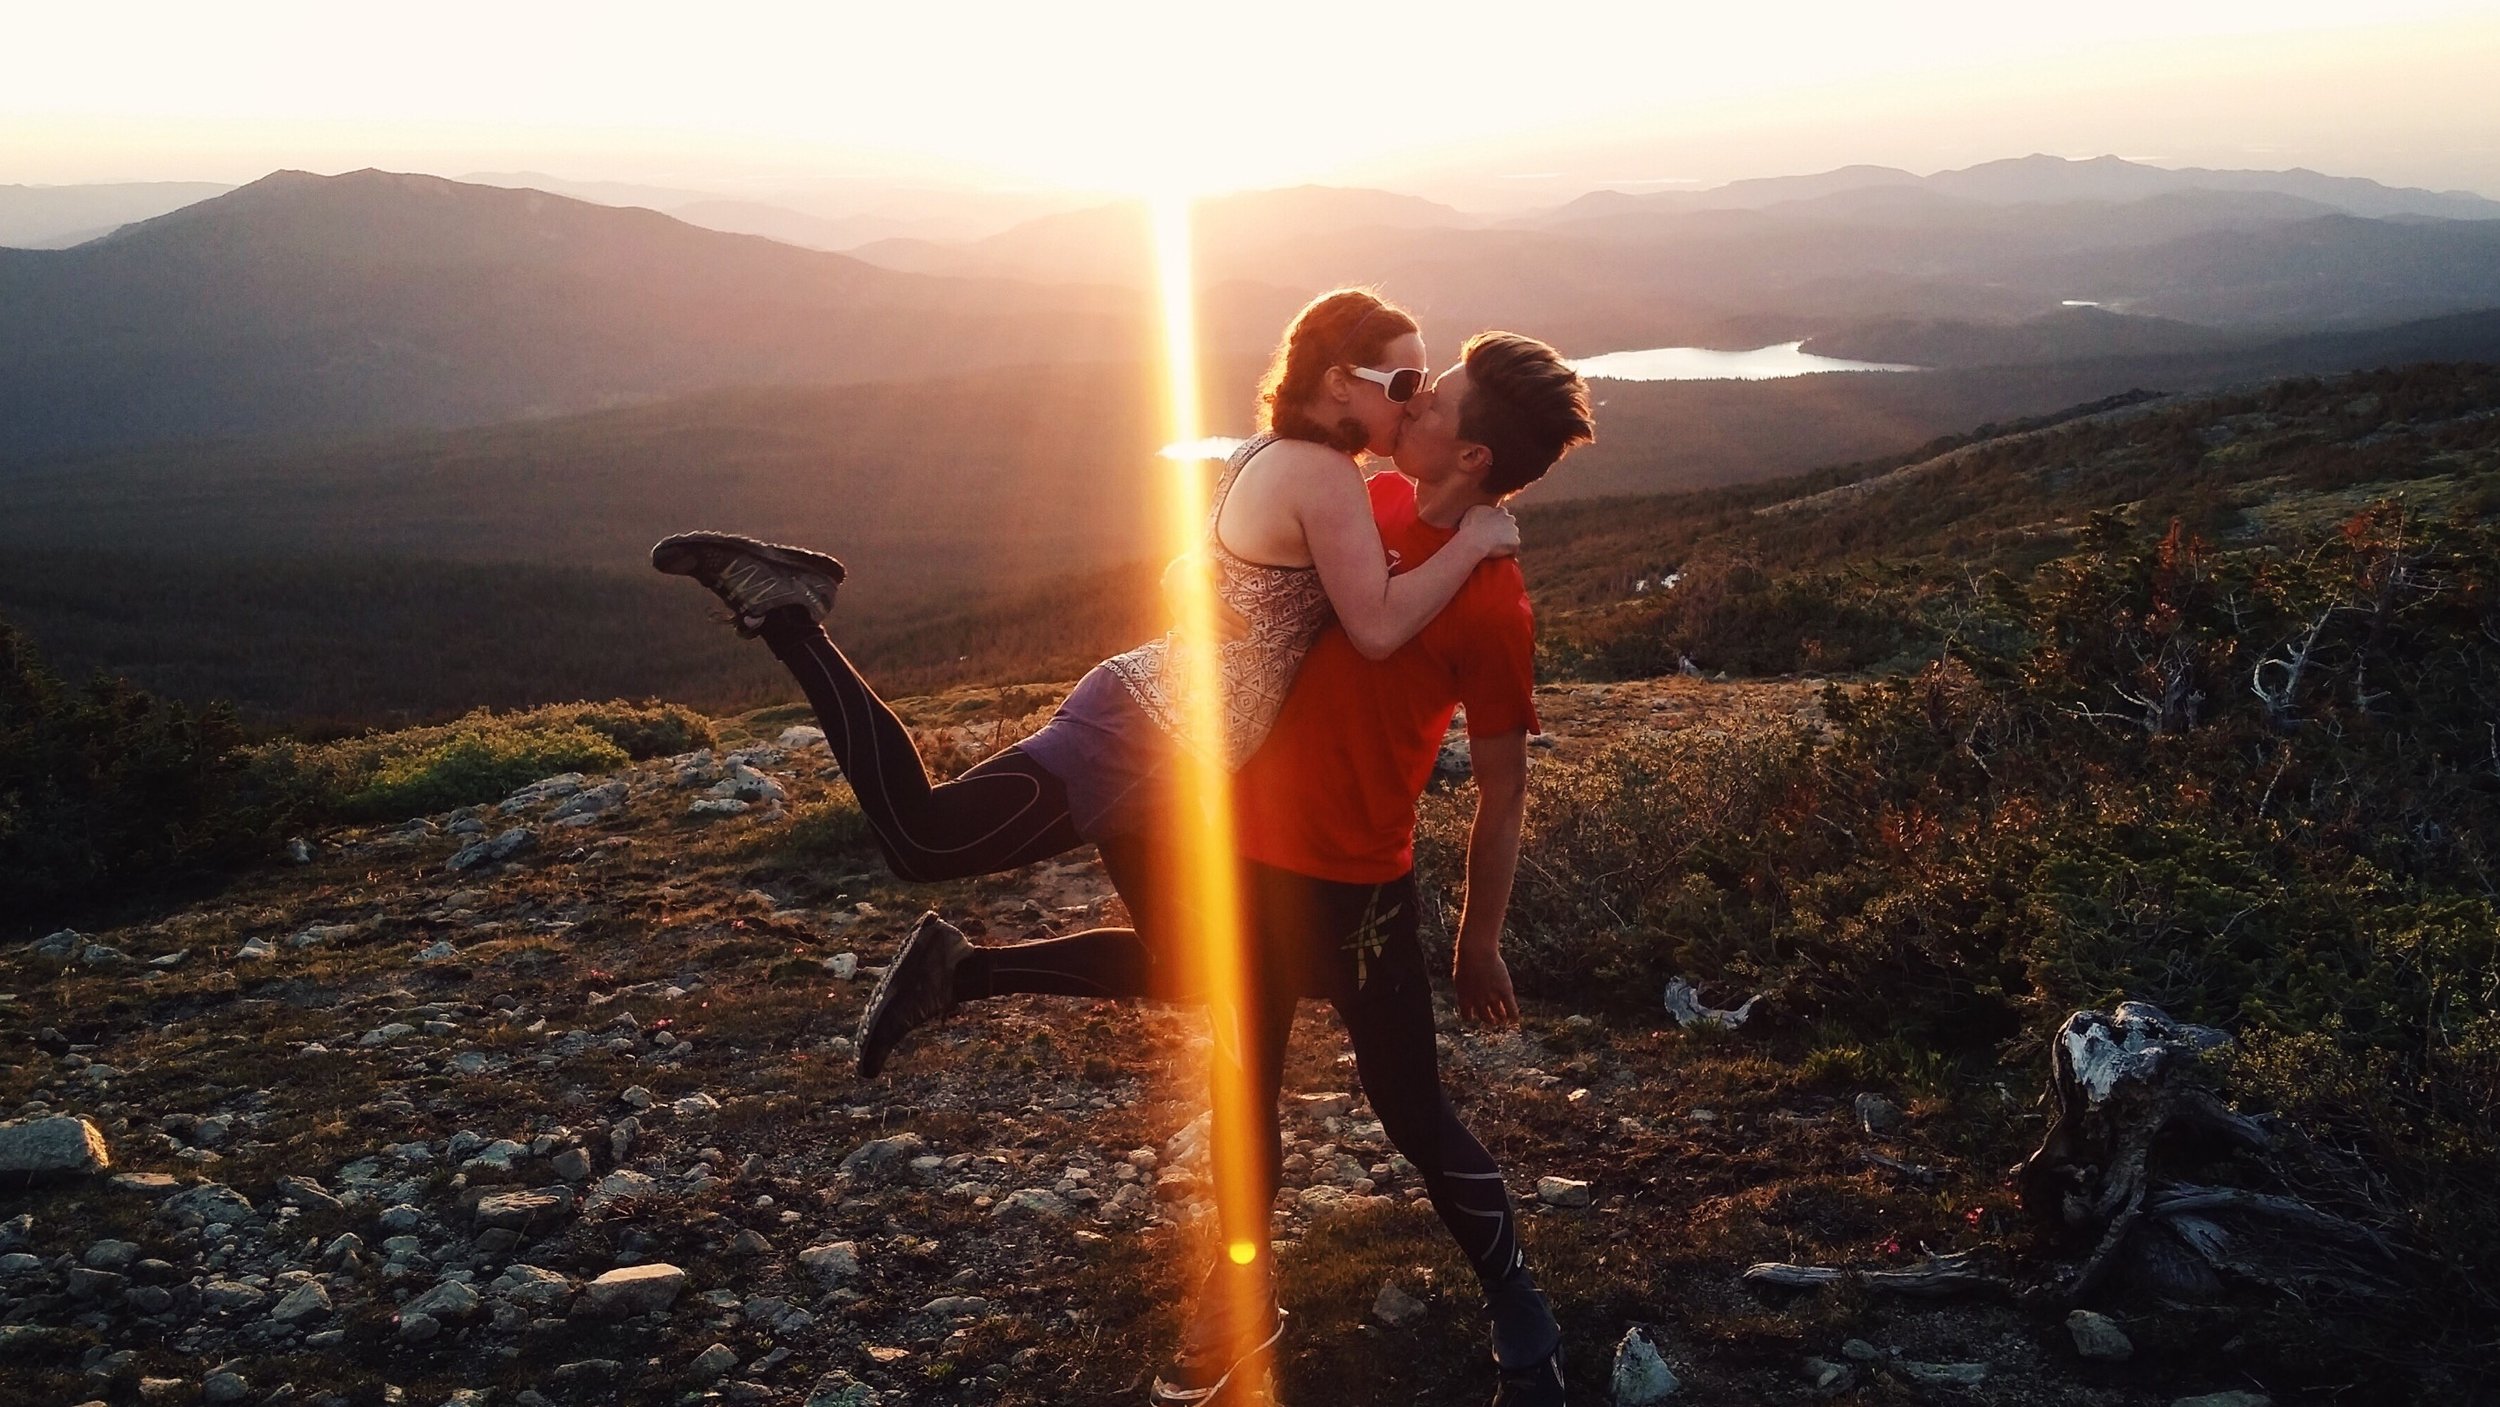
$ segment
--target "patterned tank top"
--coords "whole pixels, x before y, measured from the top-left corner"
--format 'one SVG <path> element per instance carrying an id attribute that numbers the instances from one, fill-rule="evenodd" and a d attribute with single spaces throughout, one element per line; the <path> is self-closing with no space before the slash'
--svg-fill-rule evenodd
<path id="1" fill-rule="evenodd" d="M 1225 701 L 1224 740 L 1226 766 L 1237 769 L 1263 742 L 1309 647 L 1333 615 L 1316 567 L 1289 567 L 1251 562 L 1225 549 L 1215 527 L 1239 473 L 1255 454 L 1279 437 L 1263 433 L 1244 442 L 1227 461 L 1214 493 L 1206 534 L 1218 597 L 1248 623 L 1243 637 L 1215 645 Z M 1182 643 L 1175 632 L 1106 661 L 1145 714 L 1173 737 L 1184 736 L 1178 697 L 1181 653 L 1198 646 Z"/>

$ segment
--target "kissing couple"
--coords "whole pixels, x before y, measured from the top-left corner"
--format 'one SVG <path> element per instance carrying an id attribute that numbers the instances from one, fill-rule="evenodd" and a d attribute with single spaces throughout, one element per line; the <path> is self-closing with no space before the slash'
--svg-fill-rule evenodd
<path id="1" fill-rule="evenodd" d="M 1282 1155 L 1276 1109 L 1295 1004 L 1304 997 L 1331 1002 L 1352 1041 L 1362 1092 L 1481 1282 L 1501 1407 L 1564 1402 L 1560 1326 L 1528 1267 L 1502 1171 L 1457 1115 L 1440 1078 L 1413 860 L 1417 807 L 1455 713 L 1464 710 L 1476 788 L 1452 978 L 1461 1016 L 1490 1026 L 1515 1023 L 1519 1010 L 1500 944 L 1525 818 L 1528 736 L 1535 732 L 1533 623 L 1508 502 L 1595 433 L 1585 384 L 1551 346 L 1506 331 L 1479 334 L 1436 376 L 1414 317 L 1366 290 L 1343 288 L 1309 302 L 1289 324 L 1257 394 L 1259 432 L 1231 454 L 1215 486 L 1201 565 L 1230 621 L 1220 640 L 1171 634 L 1096 665 L 1040 731 L 941 784 L 930 781 L 908 732 L 823 628 L 846 570 L 827 554 L 716 532 L 681 533 L 654 546 L 653 566 L 700 582 L 725 602 L 740 633 L 763 640 L 803 688 L 890 868 L 902 881 L 928 883 L 1011 870 L 1093 843 L 1135 923 L 1018 944 L 974 943 L 933 912 L 923 917 L 871 992 L 858 1035 L 859 1074 L 874 1078 L 908 1034 L 969 1004 L 1012 993 L 1204 1002 L 1199 915 L 1172 819 L 1186 733 L 1178 704 L 1187 650 L 1214 650 L 1223 696 L 1220 747 L 1232 780 L 1247 968 L 1238 1005 L 1214 1012 L 1214 1166 L 1258 1169 L 1253 1199 L 1218 1186 L 1219 1251 L 1178 1349 L 1151 1388 L 1159 1407 L 1218 1402 L 1283 1335 L 1268 1238 Z M 1253 1147 L 1226 1147 L 1245 1127 L 1261 1130 Z M 1367 476 L 1358 454 L 1396 466 Z"/>

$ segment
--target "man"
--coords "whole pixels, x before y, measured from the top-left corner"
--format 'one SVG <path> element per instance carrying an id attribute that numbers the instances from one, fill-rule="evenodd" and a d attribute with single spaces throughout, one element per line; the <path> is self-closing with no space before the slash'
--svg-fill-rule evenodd
<path id="1" fill-rule="evenodd" d="M 1243 1012 L 1216 1015 L 1218 1057 L 1246 1065 L 1264 1148 L 1215 1151 L 1219 1160 L 1246 1154 L 1266 1175 L 1253 1205 L 1220 1207 L 1228 1248 L 1246 1239 L 1255 1249 L 1244 1264 L 1219 1256 L 1179 1355 L 1155 1384 L 1154 1401 L 1172 1407 L 1213 1402 L 1281 1332 L 1265 1241 L 1280 1152 L 1274 1115 L 1295 1002 L 1304 996 L 1330 999 L 1347 1024 L 1364 1093 L 1486 1289 L 1502 1407 L 1562 1402 L 1558 1326 L 1527 1270 L 1500 1170 L 1457 1117 L 1440 1085 L 1412 862 L 1416 809 L 1455 711 L 1464 706 L 1478 791 L 1454 975 L 1461 1013 L 1495 1025 L 1516 1020 L 1517 1003 L 1498 947 L 1524 819 L 1527 737 L 1534 729 L 1532 616 L 1516 560 L 1485 561 L 1450 605 L 1410 643 L 1383 661 L 1365 660 L 1334 625 L 1316 641 L 1266 742 L 1237 776 L 1238 833 L 1250 919 L 1252 988 Z M 1370 480 L 1369 496 L 1395 570 L 1412 569 L 1449 541 L 1469 507 L 1501 502 L 1542 477 L 1568 448 L 1594 438 L 1585 386 L 1549 346 L 1513 334 L 1485 333 L 1410 408 L 1391 473 Z M 1172 964 L 1128 930 L 1099 930 L 1031 944 L 992 948 L 934 932 L 911 949 L 948 967 L 945 1003 L 914 1010 L 873 997 L 861 1031 L 885 1050 L 907 1030 L 959 1001 L 1020 991 L 1102 996 L 1170 996 Z M 1178 899 L 1139 925 L 1155 936 L 1186 932 Z"/>
<path id="2" fill-rule="evenodd" d="M 1562 1401 L 1557 1326 L 1525 1265 L 1508 1196 L 1492 1158 L 1457 1118 L 1439 1082 L 1412 867 L 1416 809 L 1455 711 L 1464 707 L 1477 791 L 1453 974 L 1461 1015 L 1495 1025 L 1516 1021 L 1518 1005 L 1498 946 L 1519 852 L 1530 732 L 1534 732 L 1532 619 L 1520 566 L 1511 559 L 1488 560 L 1418 638 L 1385 660 L 1366 661 L 1333 626 L 1314 645 L 1266 742 L 1237 776 L 1238 834 L 1253 915 L 1254 969 L 1266 990 L 1253 998 L 1268 1026 L 1248 1034 L 1254 1095 L 1272 1116 L 1295 995 L 1328 996 L 1347 1024 L 1365 1093 L 1392 1141 L 1422 1175 L 1434 1207 L 1478 1274 L 1492 1319 L 1502 1407 Z M 1411 408 L 1396 451 L 1398 471 L 1369 481 L 1374 514 L 1396 570 L 1411 569 L 1446 544 L 1469 507 L 1502 502 L 1542 477 L 1568 448 L 1594 438 L 1585 386 L 1549 346 L 1510 333 L 1481 334 Z M 1209 1285 L 1227 1303 L 1256 1303 L 1265 1286 Z M 1264 1276 L 1268 1258 L 1261 1254 L 1242 1275 Z"/>

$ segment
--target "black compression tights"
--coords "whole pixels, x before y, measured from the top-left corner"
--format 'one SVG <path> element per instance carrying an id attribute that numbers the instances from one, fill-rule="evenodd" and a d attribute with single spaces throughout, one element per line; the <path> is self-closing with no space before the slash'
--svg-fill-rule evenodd
<path id="1" fill-rule="evenodd" d="M 1016 869 L 1082 845 L 1070 816 L 1065 791 L 1058 778 L 1017 748 L 1004 749 L 947 783 L 931 785 L 907 729 L 817 625 L 793 607 L 768 614 L 760 635 L 798 680 L 895 876 L 910 882 L 927 883 Z"/>
<path id="2" fill-rule="evenodd" d="M 1249 876 L 1259 927 L 1260 975 L 1249 1008 L 1238 1021 L 1222 1021 L 1214 1044 L 1219 1057 L 1247 1071 L 1263 1145 L 1248 1152 L 1265 1173 L 1262 1197 L 1252 1206 L 1221 1208 L 1225 1238 L 1266 1244 L 1268 1211 L 1279 1178 L 1281 1147 L 1275 1111 L 1298 993 L 1325 993 L 1336 1007 L 1354 1047 L 1361 1086 L 1391 1142 L 1416 1168 L 1441 1219 L 1488 1288 L 1523 1266 L 1514 1210 L 1497 1163 L 1460 1120 L 1441 1084 L 1411 881 L 1380 887 L 1330 884 L 1252 865 Z M 977 948 L 957 972 L 957 1000 L 1021 993 L 1124 998 L 1176 996 L 1170 963 L 1155 959 L 1158 946 L 1129 929 L 1098 929 L 1038 942 Z M 1115 842 L 1104 845 L 1105 861 L 1140 918 L 1158 909 L 1160 866 L 1141 866 L 1138 850 Z M 1374 942 L 1357 962 L 1355 941 L 1365 936 Z M 1217 1120 L 1218 1142 L 1230 1120 Z"/>

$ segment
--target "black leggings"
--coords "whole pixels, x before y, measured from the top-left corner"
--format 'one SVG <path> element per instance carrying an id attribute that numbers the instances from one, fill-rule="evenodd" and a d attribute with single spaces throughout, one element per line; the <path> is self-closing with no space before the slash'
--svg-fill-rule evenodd
<path id="1" fill-rule="evenodd" d="M 1247 1008 L 1235 1021 L 1215 1012 L 1217 1058 L 1248 1072 L 1247 1091 L 1264 1146 L 1247 1151 L 1263 1175 L 1255 1205 L 1218 1204 L 1224 1239 L 1266 1244 L 1269 1212 L 1281 1174 L 1281 1142 L 1275 1112 L 1296 1002 L 1305 995 L 1333 1003 L 1354 1046 L 1361 1086 L 1391 1142 L 1417 1169 L 1438 1214 L 1488 1289 L 1523 1265 L 1514 1210 L 1497 1164 L 1457 1116 L 1440 1081 L 1426 972 L 1417 930 L 1418 896 L 1411 876 L 1380 886 L 1333 883 L 1254 864 L 1244 866 L 1253 942 Z M 1150 937 L 1129 929 L 1102 929 L 1024 944 L 983 947 L 958 972 L 955 995 L 962 1001 L 1020 992 L 1101 997 L 1180 997 L 1193 985 L 1168 956 L 1161 926 L 1188 922 L 1151 885 L 1173 871 L 1137 846 L 1105 844 L 1104 857 Z M 1223 1144 L 1232 1121 L 1220 1115 L 1213 1122 L 1218 1165 L 1231 1156 Z M 1149 881 L 1142 910 L 1123 869 Z M 1220 1099 L 1242 1082 L 1216 1080 Z"/>
<path id="2" fill-rule="evenodd" d="M 1054 774 L 1016 747 L 1005 749 L 944 784 L 932 785 L 906 728 L 819 627 L 794 607 L 769 613 L 759 634 L 799 681 L 892 871 L 907 882 L 930 883 L 1015 869 L 1074 849 L 1084 843 L 1072 820 L 1064 787 Z"/>

